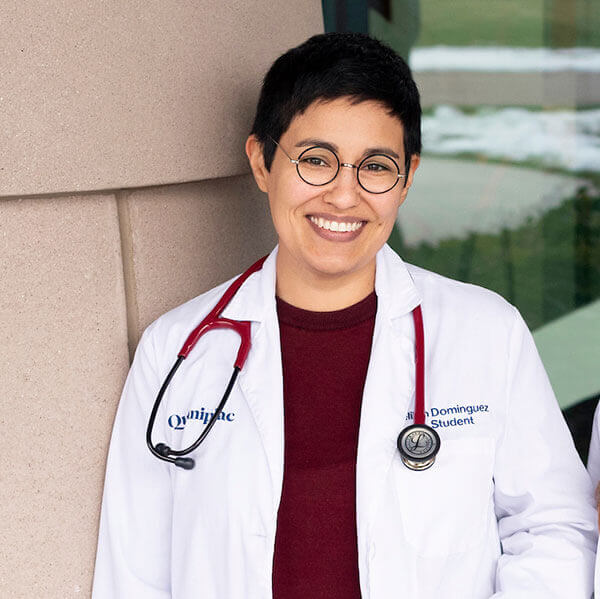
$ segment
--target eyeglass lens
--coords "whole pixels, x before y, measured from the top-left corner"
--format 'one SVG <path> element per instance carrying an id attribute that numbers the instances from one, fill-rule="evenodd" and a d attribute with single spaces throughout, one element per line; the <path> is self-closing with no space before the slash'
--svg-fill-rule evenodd
<path id="1" fill-rule="evenodd" d="M 327 148 L 319 147 L 314 147 L 306 150 L 299 156 L 297 167 L 298 173 L 303 180 L 312 185 L 324 185 L 332 181 L 336 176 L 340 168 L 340 164 L 336 154 Z M 357 174 L 359 183 L 366 191 L 373 193 L 382 193 L 391 189 L 398 181 L 399 168 L 394 160 L 385 155 L 372 155 L 363 160 L 358 166 Z"/>

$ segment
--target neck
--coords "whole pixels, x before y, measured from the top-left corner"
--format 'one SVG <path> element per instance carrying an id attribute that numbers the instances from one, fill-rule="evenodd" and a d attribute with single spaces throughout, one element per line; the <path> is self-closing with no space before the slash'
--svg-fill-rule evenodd
<path id="1" fill-rule="evenodd" d="M 312 270 L 301 266 L 280 252 L 277 257 L 276 272 L 276 294 L 284 301 L 299 308 L 314 311 L 333 311 L 342 309 L 357 303 L 373 292 L 375 281 L 375 261 L 356 271 L 339 275 L 330 275 Z"/>

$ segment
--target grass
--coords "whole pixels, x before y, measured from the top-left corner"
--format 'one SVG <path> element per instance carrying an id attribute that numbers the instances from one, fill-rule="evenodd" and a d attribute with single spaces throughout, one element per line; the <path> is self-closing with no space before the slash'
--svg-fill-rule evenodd
<path id="1" fill-rule="evenodd" d="M 539 47 L 544 45 L 544 0 L 425 0 L 420 3 L 421 11 L 421 26 L 417 45 L 426 46 L 441 44 L 462 46 L 467 45 L 497 45 Z"/>
<path id="2" fill-rule="evenodd" d="M 421 0 L 392 0 L 392 18 L 390 24 L 372 9 L 369 14 L 369 29 L 371 33 L 389 43 L 406 58 L 410 46 L 422 46 L 443 45 L 462 46 L 477 45 L 488 46 L 493 45 L 525 47 L 558 47 L 585 46 L 600 47 L 600 2 L 596 0 Z"/>

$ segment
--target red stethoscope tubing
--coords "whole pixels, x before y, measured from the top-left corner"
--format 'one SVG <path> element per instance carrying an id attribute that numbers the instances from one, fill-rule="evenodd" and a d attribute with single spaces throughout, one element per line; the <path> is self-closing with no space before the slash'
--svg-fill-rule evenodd
<path id="1" fill-rule="evenodd" d="M 424 399 L 425 393 L 425 354 L 424 329 L 422 311 L 419 304 L 412 311 L 415 333 L 415 400 L 414 425 L 425 425 L 425 403 Z"/>
<path id="2" fill-rule="evenodd" d="M 264 256 L 257 261 L 236 279 L 224 293 L 219 301 L 203 320 L 189 335 L 178 354 L 183 360 L 187 357 L 202 335 L 214 329 L 221 328 L 230 328 L 239 333 L 241 340 L 234 366 L 241 370 L 248 355 L 251 346 L 250 329 L 250 323 L 246 321 L 236 321 L 219 316 L 249 276 L 260 269 L 268 256 Z M 415 335 L 415 398 L 414 425 L 425 425 L 425 357 L 424 327 L 421 306 L 417 305 L 412 311 Z"/>
<path id="3" fill-rule="evenodd" d="M 177 360 L 162 385 L 151 412 L 146 434 L 147 444 L 152 454 L 161 459 L 186 469 L 194 468 L 194 459 L 181 457 L 197 448 L 207 435 L 222 411 L 234 384 L 238 373 L 243 367 L 251 347 L 251 323 L 247 321 L 238 321 L 221 317 L 222 312 L 243 284 L 250 276 L 261 268 L 267 256 L 264 256 L 252 265 L 229 286 L 215 306 L 188 336 L 178 354 Z M 151 438 L 154 422 L 163 396 L 172 378 L 182 362 L 189 354 L 202 336 L 208 332 L 219 328 L 230 329 L 240 334 L 240 344 L 234 364 L 233 373 L 223 397 L 201 435 L 190 447 L 180 450 L 174 450 L 162 443 L 154 445 Z M 412 311 L 415 334 L 415 402 L 414 425 L 425 425 L 425 412 L 424 389 L 425 385 L 424 330 L 421 306 L 416 306 Z"/>
<path id="4" fill-rule="evenodd" d="M 238 321 L 221 317 L 222 312 L 248 277 L 261 268 L 267 256 L 264 256 L 234 280 L 214 307 L 188 336 L 177 356 L 177 360 L 169 372 L 162 385 L 155 400 L 150 416 L 146 432 L 146 442 L 150 451 L 155 457 L 185 469 L 192 469 L 195 464 L 194 458 L 183 457 L 195 450 L 205 439 L 221 414 L 228 399 L 237 377 L 245 362 L 251 347 L 251 323 L 247 321 Z M 186 448 L 178 450 L 174 450 L 164 443 L 153 444 L 152 433 L 157 413 L 167 388 L 182 362 L 189 354 L 201 337 L 208 332 L 219 328 L 233 330 L 240 335 L 240 344 L 234 364 L 233 371 L 222 398 L 202 432 L 193 444 Z"/>
<path id="5" fill-rule="evenodd" d="M 247 321 L 236 321 L 229 319 L 220 317 L 220 315 L 236 293 L 249 276 L 260 269 L 268 256 L 264 256 L 253 264 L 230 285 L 216 305 L 206 316 L 202 321 L 189 335 L 178 354 L 178 356 L 185 360 L 202 335 L 214 329 L 221 328 L 229 328 L 235 330 L 240 335 L 241 341 L 234 365 L 241 370 L 248 355 L 251 346 L 250 329 L 250 323 Z"/>

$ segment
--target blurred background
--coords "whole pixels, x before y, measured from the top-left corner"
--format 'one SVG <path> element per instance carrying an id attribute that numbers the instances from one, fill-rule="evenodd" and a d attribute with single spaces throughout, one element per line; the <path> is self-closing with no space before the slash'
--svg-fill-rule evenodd
<path id="1" fill-rule="evenodd" d="M 493 289 L 517 306 L 529 325 L 583 460 L 587 455 L 593 413 L 600 394 L 600 3 L 595 0 L 493 0 L 482 2 L 467 0 L 323 0 L 325 28 L 329 31 L 362 31 L 385 41 L 408 60 L 420 90 L 423 109 L 423 159 L 408 200 L 400 210 L 391 245 L 408 261 L 447 276 Z"/>

